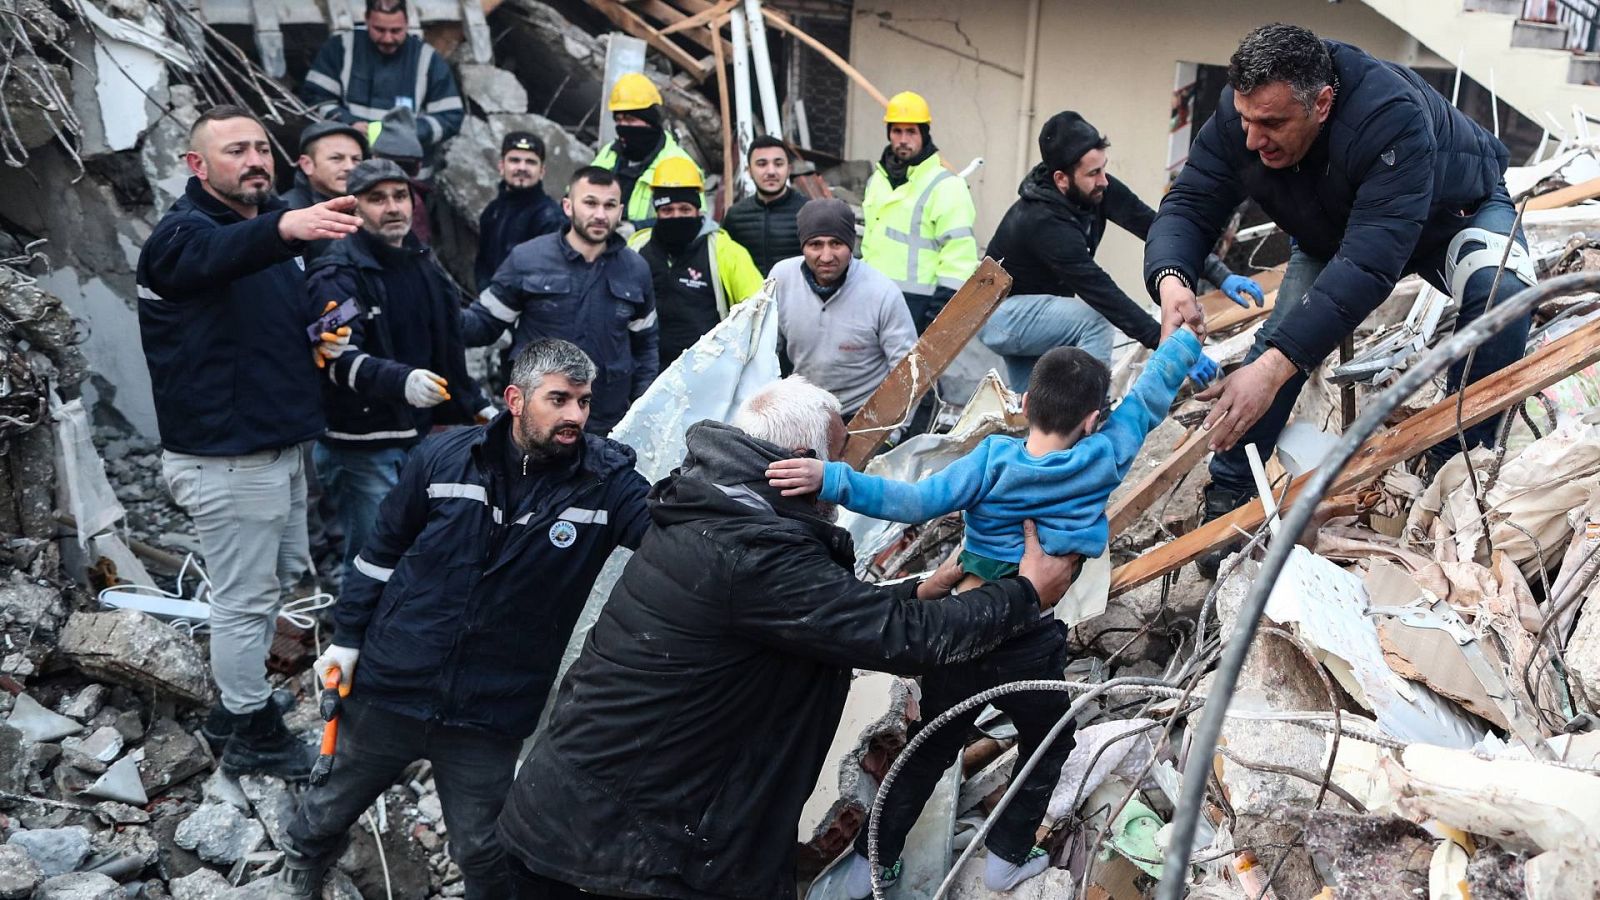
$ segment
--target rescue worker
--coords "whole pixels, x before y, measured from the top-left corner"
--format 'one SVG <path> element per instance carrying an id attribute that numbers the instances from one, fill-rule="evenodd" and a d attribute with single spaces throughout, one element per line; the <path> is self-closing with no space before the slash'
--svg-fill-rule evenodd
<path id="1" fill-rule="evenodd" d="M 753 140 L 747 154 L 747 169 L 756 189 L 756 193 L 739 201 L 726 211 L 722 220 L 723 230 L 748 249 L 762 277 L 766 276 L 777 262 L 800 254 L 800 242 L 797 235 L 796 216 L 808 199 L 789 185 L 791 166 L 790 148 L 780 138 L 763 134 Z"/>
<path id="2" fill-rule="evenodd" d="M 583 433 L 597 367 L 576 346 L 563 340 L 538 340 L 517 357 L 504 396 L 507 411 L 486 425 L 440 432 L 419 443 L 381 508 L 376 527 L 337 606 L 332 643 L 314 665 L 320 683 L 335 666 L 350 695 L 341 701 L 336 754 L 328 782 L 308 790 L 284 830 L 285 865 L 270 886 L 273 900 L 308 900 L 321 895 L 323 875 L 343 849 L 348 829 L 418 758 L 430 760 L 449 837 L 450 854 L 464 877 L 465 900 L 494 900 L 511 896 L 495 826 L 524 741 L 536 725 L 568 639 L 602 566 L 618 545 L 636 549 L 648 526 L 647 481 L 634 469 L 635 453 L 623 444 Z"/>
<path id="3" fill-rule="evenodd" d="M 1110 367 L 1114 327 L 1153 350 L 1160 336 L 1160 326 L 1141 303 L 1130 298 L 1094 259 L 1109 221 L 1143 240 L 1155 213 L 1121 181 L 1107 174 L 1109 141 L 1078 113 L 1066 110 L 1051 117 L 1042 128 L 1038 140 L 1042 159 L 1018 186 L 1019 197 L 1003 217 L 988 245 L 988 255 L 1000 260 L 1013 281 L 1011 292 L 980 331 L 981 341 L 1005 360 L 1008 381 L 1013 390 L 1026 390 L 1033 365 L 1044 353 L 1058 346 L 1077 346 Z M 1240 305 L 1263 302 L 1263 290 L 1252 280 L 1232 273 L 1216 255 L 1207 255 L 1204 276 Z"/>
<path id="4" fill-rule="evenodd" d="M 475 282 L 480 290 L 488 285 L 495 271 L 516 245 L 538 236 L 559 230 L 565 222 L 559 203 L 544 191 L 546 145 L 540 137 L 526 130 L 507 133 L 502 142 L 498 167 L 501 180 L 496 198 L 485 207 L 479 218 L 478 245 L 474 268 Z"/>
<path id="5" fill-rule="evenodd" d="M 659 326 L 659 362 L 662 371 L 727 315 L 731 307 L 760 292 L 764 282 L 748 251 L 734 240 L 700 209 L 704 180 L 698 167 L 689 159 L 673 158 L 662 161 L 654 171 L 651 183 L 656 220 L 655 225 L 635 233 L 627 244 L 649 263 L 654 286 Z"/>
<path id="6" fill-rule="evenodd" d="M 366 0 L 363 27 L 332 35 L 316 55 L 299 90 L 300 97 L 319 115 L 365 129 L 395 108 L 407 108 L 415 114 L 418 139 L 431 156 L 443 141 L 458 133 L 465 116 L 465 107 L 447 61 L 418 36 L 407 34 L 407 5 L 405 0 Z M 426 179 L 432 176 L 426 169 L 417 176 Z"/>
<path id="7" fill-rule="evenodd" d="M 378 505 L 396 483 L 410 450 L 438 424 L 473 424 L 476 418 L 489 419 L 495 412 L 467 372 L 460 326 L 458 292 L 430 250 L 411 231 L 413 209 L 408 177 L 392 160 L 369 160 L 356 167 L 349 177 L 350 193 L 355 196 L 363 230 L 336 244 L 309 268 L 307 283 L 313 303 L 355 298 L 361 314 L 351 322 L 351 350 L 332 362 L 323 386 L 324 410 L 330 426 L 315 447 L 315 468 L 327 492 L 333 497 L 345 539 L 343 584 L 352 584 L 351 566 L 376 524 Z"/>
<path id="8" fill-rule="evenodd" d="M 623 200 L 623 218 L 635 228 L 645 227 L 653 222 L 655 214 L 651 201 L 652 193 L 651 184 L 655 169 L 662 161 L 672 158 L 689 158 L 665 125 L 663 102 L 660 92 L 647 76 L 637 73 L 627 73 L 618 78 L 611 89 L 608 104 L 616 126 L 617 138 L 601 148 L 591 165 L 615 172 Z"/>
<path id="9" fill-rule="evenodd" d="M 287 729 L 267 678 L 266 664 L 275 620 L 285 595 L 310 568 L 304 470 L 299 446 L 324 432 L 317 366 L 347 350 L 348 340 L 324 342 L 314 360 L 306 331 L 309 299 L 299 258 L 307 241 L 343 238 L 360 228 L 353 197 L 341 197 L 291 211 L 273 193 L 274 157 L 265 127 L 252 113 L 238 106 L 217 106 L 204 112 L 191 127 L 185 161 L 192 174 L 182 195 L 163 216 L 141 249 L 136 273 L 140 335 L 149 370 L 162 449 L 163 478 L 175 501 L 193 520 L 210 582 L 210 668 L 221 698 L 201 729 L 209 740 L 225 742 L 220 768 L 229 776 L 258 771 L 293 778 L 309 773 L 313 753 Z"/>
<path id="10" fill-rule="evenodd" d="M 975 208 L 966 182 L 945 167 L 930 134 L 931 114 L 926 100 L 909 90 L 891 97 L 884 117 L 889 141 L 865 188 L 862 207 L 865 227 L 860 246 L 860 257 L 894 282 L 904 295 L 919 336 L 976 269 L 979 259 L 975 233 Z"/>
<path id="11" fill-rule="evenodd" d="M 549 337 L 569 340 L 584 350 L 600 369 L 594 381 L 589 430 L 604 435 L 622 418 L 632 401 L 641 396 L 659 372 L 657 311 L 649 265 L 616 234 L 623 209 L 616 177 L 606 169 L 589 166 L 575 172 L 562 207 L 571 224 L 559 231 L 517 245 L 473 304 L 462 312 L 463 333 L 468 346 L 492 345 L 507 328 L 513 329 L 512 356 L 535 339 Z"/>
<path id="12" fill-rule="evenodd" d="M 1308 375 L 1388 297 L 1398 279 L 1413 272 L 1453 297 L 1459 309 L 1458 329 L 1498 302 L 1490 294 L 1501 259 L 1510 253 L 1496 296 L 1501 300 L 1535 283 L 1534 267 L 1503 180 L 1509 153 L 1498 139 L 1460 112 L 1409 68 L 1380 60 L 1349 44 L 1322 39 L 1300 26 L 1272 23 L 1246 35 L 1232 57 L 1215 116 L 1198 131 L 1184 169 L 1162 203 L 1147 237 L 1144 270 L 1148 291 L 1162 303 L 1162 337 L 1185 323 L 1204 323 L 1194 292 L 1199 266 L 1241 201 L 1252 198 L 1295 242 L 1273 313 L 1259 332 L 1244 364 L 1198 397 L 1217 401 L 1205 422 L 1213 454 L 1203 516 L 1212 521 L 1252 499 L 1257 491 L 1244 448 L 1254 443 L 1264 456 L 1273 449 Z M 1522 358 L 1530 322 L 1526 314 L 1477 347 L 1470 373 L 1460 361 L 1449 369 L 1447 389 L 1452 392 Z M 1464 430 L 1467 445 L 1492 445 L 1500 422 L 1498 415 Z M 1426 451 L 1423 470 L 1436 468 L 1462 449 L 1454 436 Z M 1214 577 L 1225 548 L 1199 561 L 1202 573 Z"/>
<path id="13" fill-rule="evenodd" d="M 352 126 L 335 121 L 314 122 L 303 130 L 300 137 L 293 187 L 282 195 L 282 200 L 290 209 L 301 209 L 347 193 L 346 180 L 351 170 L 366 157 L 367 143 L 364 133 Z M 324 240 L 309 243 L 303 255 L 307 265 L 332 245 L 332 241 Z"/>

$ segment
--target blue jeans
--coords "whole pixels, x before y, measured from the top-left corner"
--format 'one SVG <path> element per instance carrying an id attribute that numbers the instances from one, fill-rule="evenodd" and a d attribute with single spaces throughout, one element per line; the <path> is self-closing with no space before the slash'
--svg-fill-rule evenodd
<path id="1" fill-rule="evenodd" d="M 1062 346 L 1079 347 L 1110 366 L 1114 327 L 1087 303 L 1079 298 L 1048 295 L 1019 295 L 1004 299 L 979 332 L 980 340 L 990 349 L 1004 358 L 1007 380 L 1012 391 L 1026 391 L 1031 372 L 1039 357 L 1050 350 Z"/>
<path id="2" fill-rule="evenodd" d="M 353 449 L 319 441 L 314 448 L 314 462 L 325 493 L 332 498 L 344 536 L 343 578 L 348 579 L 355 558 L 369 538 L 375 526 L 379 504 L 398 481 L 401 469 L 409 454 L 408 448 Z"/>
<path id="3" fill-rule="evenodd" d="M 1266 413 L 1248 429 L 1231 450 L 1215 454 L 1209 466 L 1213 488 L 1244 498 L 1256 496 L 1255 484 L 1244 448 L 1254 442 L 1263 457 L 1270 453 L 1287 422 L 1307 376 L 1299 372 L 1282 387 Z M 1309 290 L 1327 263 L 1296 248 L 1292 252 L 1278 292 L 1279 299 L 1265 326 L 1259 332 L 1245 362 L 1253 361 L 1268 349 L 1272 333 Z M 1470 384 L 1523 358 L 1531 319 L 1525 314 L 1479 346 L 1465 382 Z M 1473 213 L 1461 216 L 1461 228 L 1478 227 L 1504 236 L 1515 222 L 1515 210 L 1503 185 Z M 1458 330 L 1477 318 L 1488 308 L 1495 269 L 1491 266 L 1476 271 L 1467 283 L 1459 302 Z M 1449 293 L 1445 259 L 1450 241 L 1446 238 L 1430 249 L 1412 257 L 1406 272 L 1419 274 L 1433 287 Z M 1468 446 L 1492 446 L 1502 419 L 1497 415 L 1464 430 Z M 1527 286 L 1509 269 L 1501 276 L 1496 302 L 1510 297 Z M 1426 451 L 1440 463 L 1461 451 L 1460 441 L 1452 435 Z M 1446 388 L 1453 393 L 1463 384 L 1464 359 L 1449 368 Z M 1526 249 L 1526 236 L 1519 230 L 1514 238 Z M 1477 247 L 1471 243 L 1462 249 L 1463 254 Z"/>

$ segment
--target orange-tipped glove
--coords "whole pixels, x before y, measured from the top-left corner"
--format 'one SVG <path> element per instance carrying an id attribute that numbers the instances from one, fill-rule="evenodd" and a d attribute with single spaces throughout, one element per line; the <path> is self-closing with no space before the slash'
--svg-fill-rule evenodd
<path id="1" fill-rule="evenodd" d="M 417 368 L 408 374 L 404 387 L 405 399 L 408 404 L 417 408 L 429 408 L 450 399 L 446 379 L 428 370 Z"/>
<path id="2" fill-rule="evenodd" d="M 320 369 L 324 367 L 330 362 L 352 349 L 350 341 L 352 332 L 349 326 L 343 326 L 332 332 L 324 332 L 320 335 L 321 340 L 313 349 L 314 364 Z M 332 311 L 340 305 L 335 301 L 328 301 L 324 314 Z"/>

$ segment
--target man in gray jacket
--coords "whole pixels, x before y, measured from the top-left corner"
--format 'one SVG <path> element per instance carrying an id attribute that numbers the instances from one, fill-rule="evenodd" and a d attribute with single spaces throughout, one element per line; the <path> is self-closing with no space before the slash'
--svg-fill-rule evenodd
<path id="1" fill-rule="evenodd" d="M 899 288 L 886 276 L 851 255 L 855 242 L 855 219 L 848 205 L 839 199 L 811 200 L 797 214 L 797 228 L 803 255 L 778 262 L 768 276 L 775 280 L 779 317 L 779 351 L 783 374 L 797 373 L 838 397 L 847 421 L 861 408 L 898 362 L 912 351 L 917 342 L 917 332 Z"/>

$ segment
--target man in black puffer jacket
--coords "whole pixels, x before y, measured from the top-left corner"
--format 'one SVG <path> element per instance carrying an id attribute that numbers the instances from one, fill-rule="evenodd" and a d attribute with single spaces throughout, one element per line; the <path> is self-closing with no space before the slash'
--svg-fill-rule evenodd
<path id="1" fill-rule="evenodd" d="M 1251 197 L 1296 242 L 1270 319 L 1259 332 L 1245 365 L 1200 397 L 1217 400 L 1206 422 L 1214 451 L 1204 517 L 1212 521 L 1256 495 L 1244 447 L 1254 443 L 1265 455 L 1274 445 L 1309 374 L 1387 298 L 1399 277 L 1413 272 L 1456 299 L 1459 325 L 1471 322 L 1492 305 L 1491 284 L 1509 242 L 1510 260 L 1497 292 L 1501 299 L 1534 284 L 1533 266 L 1522 233 L 1510 234 L 1516 216 L 1502 179 L 1509 153 L 1497 139 L 1467 118 L 1412 71 L 1296 26 L 1273 24 L 1248 34 L 1232 58 L 1215 116 L 1200 129 L 1179 179 L 1163 201 L 1146 243 L 1145 275 L 1149 292 L 1162 303 L 1162 337 L 1185 322 L 1204 322 L 1193 293 L 1198 265 L 1241 200 Z M 1470 374 L 1459 363 L 1450 369 L 1448 390 L 1492 373 L 1522 357 L 1530 324 L 1524 316 L 1478 348 Z M 1499 418 L 1465 429 L 1468 445 L 1493 443 Z M 1439 465 L 1461 449 L 1453 437 L 1428 450 L 1430 465 Z M 1214 574 L 1220 554 L 1202 560 L 1202 571 Z"/>
<path id="2" fill-rule="evenodd" d="M 315 468 L 326 491 L 333 496 L 344 536 L 344 582 L 351 581 L 350 568 L 375 525 L 378 506 L 397 481 L 410 449 L 436 425 L 470 424 L 495 414 L 491 404 L 467 372 L 459 313 L 459 294 L 432 254 L 411 232 L 413 210 L 408 177 L 391 159 L 361 162 L 349 175 L 349 190 L 357 199 L 362 231 L 339 243 L 312 264 L 307 280 L 316 315 L 328 303 L 356 299 L 361 312 L 351 323 L 351 347 L 328 367 L 322 395 L 329 428 L 314 447 Z"/>
<path id="3" fill-rule="evenodd" d="M 412 452 L 399 483 L 383 502 L 377 526 L 337 604 L 332 645 L 314 664 L 319 683 L 336 667 L 351 691 L 341 705 L 338 756 L 327 783 L 308 792 L 285 830 L 285 865 L 273 887 L 277 898 L 318 897 L 323 874 L 342 848 L 348 828 L 419 757 L 431 760 L 454 860 L 464 874 L 466 900 L 508 897 L 495 825 L 524 739 L 532 732 L 572 629 L 601 568 L 616 546 L 637 547 L 648 525 L 645 480 L 634 469 L 635 456 L 630 447 L 583 432 L 596 366 L 576 346 L 564 340 L 533 340 L 515 361 L 505 396 L 507 410 L 488 425 L 449 431 L 428 438 Z"/>
<path id="4" fill-rule="evenodd" d="M 756 187 L 756 193 L 735 203 L 723 216 L 722 227 L 735 241 L 748 250 L 759 272 L 764 278 L 778 261 L 800 255 L 801 243 L 798 236 L 797 215 L 808 199 L 789 185 L 791 159 L 788 145 L 772 135 L 763 135 L 754 139 L 747 154 L 747 169 Z"/>
<path id="5" fill-rule="evenodd" d="M 522 768 L 499 823 L 518 900 L 605 897 L 793 899 L 795 888 L 794 826 L 825 762 L 856 667 L 910 674 L 981 655 L 1039 620 L 1067 588 L 1076 561 L 1044 556 L 1031 530 L 1020 574 L 947 598 L 960 572 L 950 564 L 923 583 L 879 587 L 855 579 L 852 544 L 814 497 L 784 497 L 767 483 L 767 465 L 800 452 L 838 455 L 846 437 L 837 399 L 802 379 L 789 378 L 754 395 L 729 426 L 707 421 L 689 429 L 684 466 L 652 490 L 652 528 L 630 561 L 562 684 L 548 729 Z"/>

